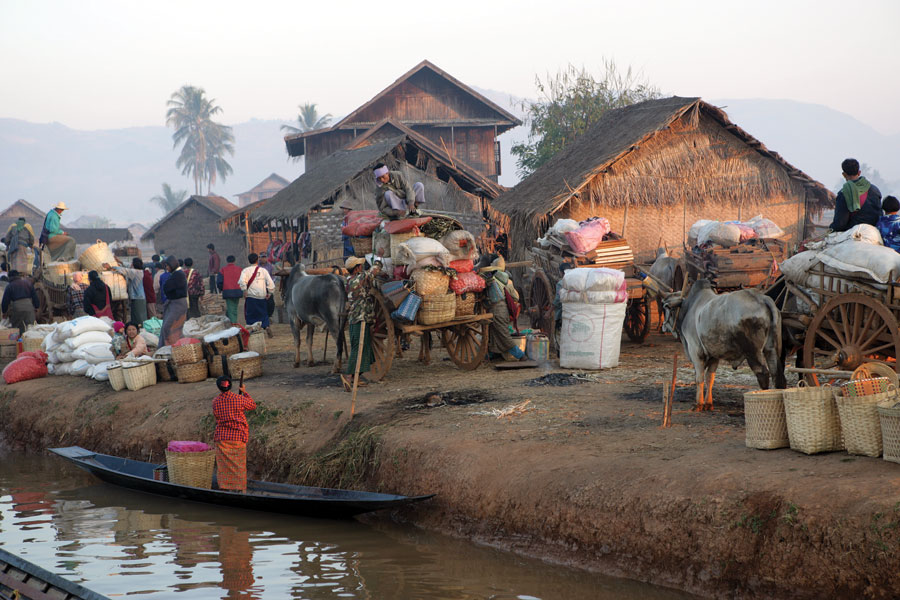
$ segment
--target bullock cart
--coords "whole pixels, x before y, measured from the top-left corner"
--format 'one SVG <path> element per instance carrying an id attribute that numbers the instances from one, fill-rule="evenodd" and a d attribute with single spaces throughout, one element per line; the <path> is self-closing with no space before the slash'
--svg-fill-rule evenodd
<path id="1" fill-rule="evenodd" d="M 765 289 L 774 283 L 779 273 L 777 264 L 786 258 L 786 243 L 776 239 L 752 239 L 726 249 L 718 246 L 685 248 L 684 257 L 684 266 L 689 283 L 701 279 L 708 279 L 718 293 L 747 288 Z M 682 289 L 676 282 L 675 289 Z"/>
<path id="2" fill-rule="evenodd" d="M 532 262 L 514 263 L 507 266 L 523 266 L 529 264 L 533 265 L 535 272 L 528 291 L 528 312 L 532 327 L 541 329 L 550 338 L 553 349 L 558 350 L 556 335 L 556 319 L 553 304 L 556 293 L 556 286 L 563 275 L 562 268 L 564 264 L 580 267 L 598 268 L 606 267 L 625 271 L 628 297 L 625 319 L 623 329 L 633 342 L 642 343 L 648 334 L 650 327 L 650 304 L 641 281 L 637 278 L 633 255 L 625 239 L 602 242 L 595 250 L 582 256 L 567 255 L 552 246 L 548 249 L 532 247 Z"/>

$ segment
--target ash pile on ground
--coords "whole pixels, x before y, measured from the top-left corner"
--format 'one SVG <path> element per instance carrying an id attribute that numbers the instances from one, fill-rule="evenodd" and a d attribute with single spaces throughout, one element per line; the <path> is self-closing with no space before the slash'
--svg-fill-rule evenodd
<path id="1" fill-rule="evenodd" d="M 422 396 L 418 396 L 407 400 L 405 408 L 408 410 L 418 410 L 434 408 L 442 406 L 457 406 L 495 402 L 501 400 L 496 395 L 488 391 L 477 389 L 475 390 L 461 390 L 442 392 L 430 392 Z"/>
<path id="2" fill-rule="evenodd" d="M 564 373 L 552 373 L 524 382 L 524 385 L 531 387 L 546 386 L 569 386 L 588 382 L 589 380 L 583 377 L 580 377 L 574 374 Z"/>

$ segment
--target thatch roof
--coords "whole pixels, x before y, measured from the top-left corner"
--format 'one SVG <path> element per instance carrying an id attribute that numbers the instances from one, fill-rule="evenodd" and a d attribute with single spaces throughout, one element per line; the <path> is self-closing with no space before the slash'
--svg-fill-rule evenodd
<path id="1" fill-rule="evenodd" d="M 217 196 L 204 196 L 192 195 L 157 222 L 141 236 L 141 240 L 147 240 L 153 238 L 157 230 L 172 219 L 180 214 L 190 205 L 194 203 L 201 205 L 211 212 L 212 212 L 214 217 L 220 218 L 237 209 L 238 207 L 223 197 Z"/>
<path id="2" fill-rule="evenodd" d="M 261 191 L 265 189 L 264 184 L 268 181 L 273 181 L 282 187 L 287 186 L 290 182 L 278 174 L 273 172 L 262 180 L 259 183 L 249 190 L 238 194 L 234 194 L 235 196 L 239 196 L 252 193 L 257 191 Z"/>
<path id="3" fill-rule="evenodd" d="M 791 165 L 775 152 L 769 150 L 751 135 L 730 121 L 724 111 L 697 98 L 671 97 L 647 101 L 606 112 L 594 126 L 562 150 L 532 174 L 492 203 L 492 208 L 506 215 L 537 222 L 556 212 L 570 200 L 579 197 L 586 186 L 598 176 L 620 174 L 628 176 L 626 172 L 616 173 L 616 163 L 638 149 L 656 135 L 666 131 L 675 121 L 689 113 L 696 121 L 701 113 L 709 116 L 723 128 L 761 155 L 774 161 L 791 179 L 800 183 L 808 190 L 817 208 L 829 207 L 834 195 L 821 184 Z M 617 205 L 629 203 L 652 204 L 665 204 L 677 201 L 680 195 L 674 192 L 667 197 L 659 197 L 654 187 L 646 186 L 652 193 L 642 193 L 640 182 L 636 182 L 625 197 L 601 198 L 604 204 Z"/>

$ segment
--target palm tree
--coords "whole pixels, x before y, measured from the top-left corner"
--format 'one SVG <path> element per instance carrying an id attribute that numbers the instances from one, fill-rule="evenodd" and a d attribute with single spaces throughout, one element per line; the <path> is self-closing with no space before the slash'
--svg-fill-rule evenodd
<path id="1" fill-rule="evenodd" d="M 307 103 L 299 106 L 300 111 L 297 120 L 297 126 L 285 124 L 281 125 L 281 129 L 290 134 L 296 134 L 323 128 L 329 126 L 331 119 L 331 114 L 326 114 L 320 117 L 317 112 L 315 103 Z"/>
<path id="2" fill-rule="evenodd" d="M 212 117 L 222 112 L 221 107 L 216 106 L 214 100 L 206 99 L 204 89 L 186 85 L 173 93 L 167 103 L 166 123 L 176 129 L 173 135 L 174 147 L 183 144 L 181 151 L 176 163 L 184 175 L 190 176 L 194 182 L 196 194 L 201 194 L 203 181 L 207 182 L 207 192 L 216 182 L 218 176 L 224 179 L 234 171 L 224 158 L 225 153 L 234 154 L 234 139 L 231 128 L 213 121 Z"/>
<path id="3" fill-rule="evenodd" d="M 182 190 L 174 191 L 168 183 L 163 183 L 162 188 L 163 194 L 152 197 L 150 201 L 159 205 L 166 215 L 173 210 L 183 202 L 187 196 L 187 190 Z"/>

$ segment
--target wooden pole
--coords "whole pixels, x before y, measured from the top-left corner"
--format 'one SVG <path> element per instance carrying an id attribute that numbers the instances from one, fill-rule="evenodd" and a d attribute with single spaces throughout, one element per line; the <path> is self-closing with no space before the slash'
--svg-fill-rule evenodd
<path id="1" fill-rule="evenodd" d="M 673 372 L 666 410 L 665 421 L 665 426 L 667 427 L 671 426 L 671 414 L 676 390 L 677 382 L 678 351 L 676 351 L 673 358 Z"/>
<path id="2" fill-rule="evenodd" d="M 360 328 L 360 332 L 358 348 L 358 353 L 355 368 L 352 392 L 351 411 L 351 420 L 355 412 L 355 404 L 358 387 L 359 378 L 359 374 L 361 366 L 361 361 L 365 336 L 366 321 L 363 321 Z"/>
<path id="3" fill-rule="evenodd" d="M 668 409 L 670 400 L 670 396 L 668 392 L 668 384 L 663 381 L 662 388 L 663 412 L 662 428 L 665 428 L 669 426 L 667 418 L 668 416 Z"/>

